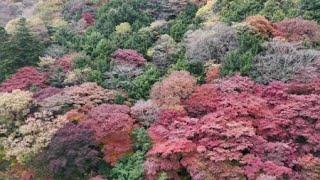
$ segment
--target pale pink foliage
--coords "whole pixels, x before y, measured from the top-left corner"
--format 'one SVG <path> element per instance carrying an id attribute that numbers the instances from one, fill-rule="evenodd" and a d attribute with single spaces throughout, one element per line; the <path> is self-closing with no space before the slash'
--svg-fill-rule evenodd
<path id="1" fill-rule="evenodd" d="M 38 101 L 40 101 L 44 99 L 59 93 L 62 91 L 61 89 L 53 87 L 48 87 L 46 88 L 41 90 L 37 92 L 33 95 L 33 98 Z"/>
<path id="2" fill-rule="evenodd" d="M 152 87 L 151 92 L 151 99 L 155 102 L 161 107 L 170 108 L 180 108 L 182 101 L 185 99 L 193 92 L 196 85 L 196 80 L 189 72 L 183 71 L 176 71 L 174 72 L 173 72 L 167 77 L 160 82 L 158 82 Z"/>
<path id="3" fill-rule="evenodd" d="M 116 95 L 116 92 L 105 89 L 95 83 L 87 82 L 77 86 L 68 87 L 63 90 L 63 95 L 66 96 L 71 97 L 73 103 L 76 107 L 80 107 L 86 105 L 93 106 L 104 103 L 111 102 L 113 101 Z"/>
<path id="4" fill-rule="evenodd" d="M 138 102 L 137 101 L 133 107 L 131 107 L 131 116 L 136 120 L 142 125 L 148 127 L 154 122 L 158 113 L 159 109 L 157 105 L 150 100 L 146 101 L 140 100 Z"/>
<path id="5" fill-rule="evenodd" d="M 112 102 L 116 96 L 116 92 L 105 89 L 99 86 L 95 83 L 91 83 L 87 82 L 77 86 L 67 87 L 61 90 L 61 92 L 38 101 L 39 106 L 39 111 L 37 115 L 45 119 L 49 118 L 49 119 L 54 117 L 58 114 L 64 113 L 69 108 L 87 108 L 89 109 L 96 106 L 100 104 Z"/>

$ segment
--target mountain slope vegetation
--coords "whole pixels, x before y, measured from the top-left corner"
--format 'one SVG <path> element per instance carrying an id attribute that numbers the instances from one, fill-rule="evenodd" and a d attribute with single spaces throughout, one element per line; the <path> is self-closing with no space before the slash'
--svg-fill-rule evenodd
<path id="1" fill-rule="evenodd" d="M 320 4 L 318 0 L 5 0 L 0 2 L 0 179 L 81 180 L 143 180 L 186 180 L 245 179 L 252 180 L 299 179 L 320 180 Z"/>

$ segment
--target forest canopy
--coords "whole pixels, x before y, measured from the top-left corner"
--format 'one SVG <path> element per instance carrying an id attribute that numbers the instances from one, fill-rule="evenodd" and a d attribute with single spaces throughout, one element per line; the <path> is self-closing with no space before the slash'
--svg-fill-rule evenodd
<path id="1" fill-rule="evenodd" d="M 95 0 L 4 0 L 0 4 L 0 179 L 104 180 L 108 179 L 123 180 L 182 180 L 241 179 L 256 180 L 299 179 L 320 180 L 320 1 L 315 0 Z"/>

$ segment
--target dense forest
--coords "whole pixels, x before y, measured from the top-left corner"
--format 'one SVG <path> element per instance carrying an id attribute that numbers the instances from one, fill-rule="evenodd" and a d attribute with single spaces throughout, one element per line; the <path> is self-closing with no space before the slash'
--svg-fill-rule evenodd
<path id="1" fill-rule="evenodd" d="M 320 0 L 0 0 L 0 179 L 9 180 L 114 180 L 312 180 L 320 180 Z"/>

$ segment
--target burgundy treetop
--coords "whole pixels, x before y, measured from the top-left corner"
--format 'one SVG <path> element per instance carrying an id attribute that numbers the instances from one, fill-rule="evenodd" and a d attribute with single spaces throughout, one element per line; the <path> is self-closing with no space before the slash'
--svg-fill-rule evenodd
<path id="1" fill-rule="evenodd" d="M 24 67 L 22 68 L 21 68 L 14 74 L 8 79 L 0 85 L 0 92 L 11 92 L 11 91 L 16 89 L 27 90 L 32 87 L 44 88 L 47 86 L 46 82 L 47 78 L 47 74 L 45 73 L 40 72 L 34 67 Z"/>

